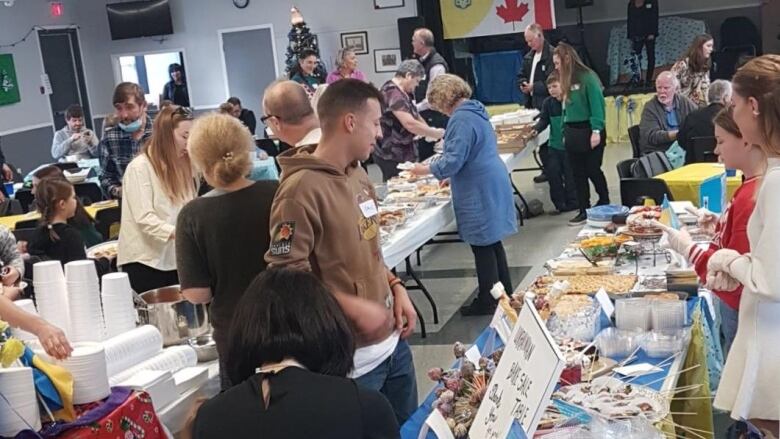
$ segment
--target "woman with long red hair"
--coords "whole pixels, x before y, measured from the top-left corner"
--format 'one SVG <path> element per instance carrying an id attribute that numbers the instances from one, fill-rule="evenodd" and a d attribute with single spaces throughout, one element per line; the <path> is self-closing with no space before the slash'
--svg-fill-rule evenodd
<path id="1" fill-rule="evenodd" d="M 175 245 L 175 226 L 179 210 L 188 202 L 197 196 L 197 177 L 187 152 L 187 140 L 194 116 L 189 108 L 171 105 L 162 109 L 154 121 L 153 134 L 140 153 L 127 167 L 123 180 L 122 214 L 118 253 L 118 263 L 128 275 L 133 289 L 139 293 L 164 286 L 177 284 Z"/>

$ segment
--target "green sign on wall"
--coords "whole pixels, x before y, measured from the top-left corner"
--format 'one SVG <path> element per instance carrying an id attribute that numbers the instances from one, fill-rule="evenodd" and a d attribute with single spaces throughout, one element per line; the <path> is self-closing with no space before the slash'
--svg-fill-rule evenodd
<path id="1" fill-rule="evenodd" d="M 7 105 L 20 102 L 20 93 L 13 60 L 13 56 L 10 54 L 0 54 L 0 105 Z"/>

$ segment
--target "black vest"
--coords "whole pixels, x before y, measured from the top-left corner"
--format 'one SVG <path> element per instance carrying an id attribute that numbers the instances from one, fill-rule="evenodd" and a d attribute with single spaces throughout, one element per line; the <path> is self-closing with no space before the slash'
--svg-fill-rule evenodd
<path id="1" fill-rule="evenodd" d="M 429 54 L 425 60 L 421 62 L 425 70 L 426 76 L 424 80 L 421 80 L 418 86 L 415 90 L 415 99 L 417 103 L 421 102 L 426 99 L 426 94 L 430 77 L 430 72 L 433 67 L 437 65 L 443 65 L 446 73 L 450 70 L 445 59 L 432 48 Z M 420 60 L 419 56 L 417 59 Z"/>

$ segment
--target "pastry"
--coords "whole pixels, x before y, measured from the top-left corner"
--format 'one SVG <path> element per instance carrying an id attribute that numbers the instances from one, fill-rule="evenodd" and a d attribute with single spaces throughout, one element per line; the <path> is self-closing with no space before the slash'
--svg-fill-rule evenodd
<path id="1" fill-rule="evenodd" d="M 566 293 L 573 294 L 583 294 L 594 293 L 603 287 L 608 293 L 617 294 L 623 294 L 631 291 L 637 280 L 637 276 L 633 275 L 578 275 L 574 276 L 541 276 L 534 281 L 529 290 L 539 295 L 546 295 L 554 282 L 559 281 L 567 281 L 570 286 Z"/>

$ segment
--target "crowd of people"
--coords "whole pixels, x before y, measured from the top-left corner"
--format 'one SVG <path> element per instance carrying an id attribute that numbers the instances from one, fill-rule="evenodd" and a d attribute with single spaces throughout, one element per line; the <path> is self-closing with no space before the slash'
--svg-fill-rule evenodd
<path id="1" fill-rule="evenodd" d="M 417 314 L 402 280 L 383 262 L 376 191 L 362 164 L 372 157 L 386 181 L 398 174 L 398 164 L 415 161 L 412 174 L 431 175 L 449 184 L 460 237 L 472 248 L 480 293 L 460 311 L 465 315 L 491 314 L 497 306 L 489 291 L 498 281 L 510 292 L 513 288 L 503 241 L 518 231 L 510 178 L 496 148 L 496 136 L 486 110 L 463 79 L 449 73 L 446 61 L 435 51 L 432 31 L 418 28 L 411 41 L 416 58 L 402 62 L 391 79 L 378 88 L 366 80 L 351 49 L 340 50 L 334 70 L 323 80 L 316 73 L 318 53 L 304 49 L 289 77 L 275 81 L 262 93 L 262 123 L 291 148 L 277 157 L 282 176 L 280 182 L 248 180 L 255 148 L 256 116 L 232 97 L 216 111 L 196 118 L 190 109 L 182 67 L 174 63 L 163 96 L 170 101 L 152 118 L 141 86 L 125 82 L 116 86 L 113 96 L 115 124 L 107 127 L 101 139 L 84 127 L 83 111 L 76 105 L 66 111 L 66 127 L 56 133 L 52 146 L 53 159 L 99 157 L 101 186 L 108 196 L 122 200 L 118 263 L 137 292 L 180 283 L 184 298 L 194 303 L 210 303 L 223 392 L 198 409 L 192 427 L 193 437 L 247 436 L 261 428 L 273 437 L 393 437 L 418 406 L 414 360 L 407 340 L 416 327 Z M 692 261 L 700 277 L 719 297 L 728 358 L 714 406 L 777 434 L 779 406 L 773 367 L 780 355 L 773 342 L 780 333 L 774 316 L 780 309 L 780 280 L 771 267 L 780 246 L 780 205 L 773 198 L 780 175 L 780 56 L 766 55 L 745 63 L 731 81 L 708 81 L 713 39 L 706 34 L 696 39 L 678 64 L 655 77 L 656 97 L 645 106 L 640 125 L 641 153 L 661 152 L 711 132 L 718 142 L 714 152 L 728 167 L 742 170 L 746 179 L 721 217 L 700 210 L 701 224 L 716 234 L 710 249 L 700 250 L 686 232 L 665 227 L 672 248 Z M 602 166 L 606 142 L 603 84 L 570 44 L 549 45 L 540 26 L 530 25 L 524 34 L 530 49 L 517 80 L 529 107 L 541 110 L 535 131 L 551 130 L 542 160 L 556 214 L 577 211 L 569 225 L 585 224 L 594 184 L 598 206 L 611 203 Z M 0 261 L 4 266 L 0 315 L 10 323 L 36 334 L 49 354 L 65 358 L 72 350 L 62 331 L 13 307 L 26 259 L 37 257 L 65 261 L 83 259 L 90 226 L 71 184 L 56 169 L 43 168 L 34 179 L 35 205 L 43 221 L 33 241 L 17 244 L 0 229 Z M 651 25 L 633 36 L 636 50 L 652 50 L 655 33 Z M 655 2 L 635 0 L 628 6 L 637 21 Z M 443 142 L 441 156 L 423 165 L 438 140 Z M 291 422 L 293 415 L 308 422 Z"/>

